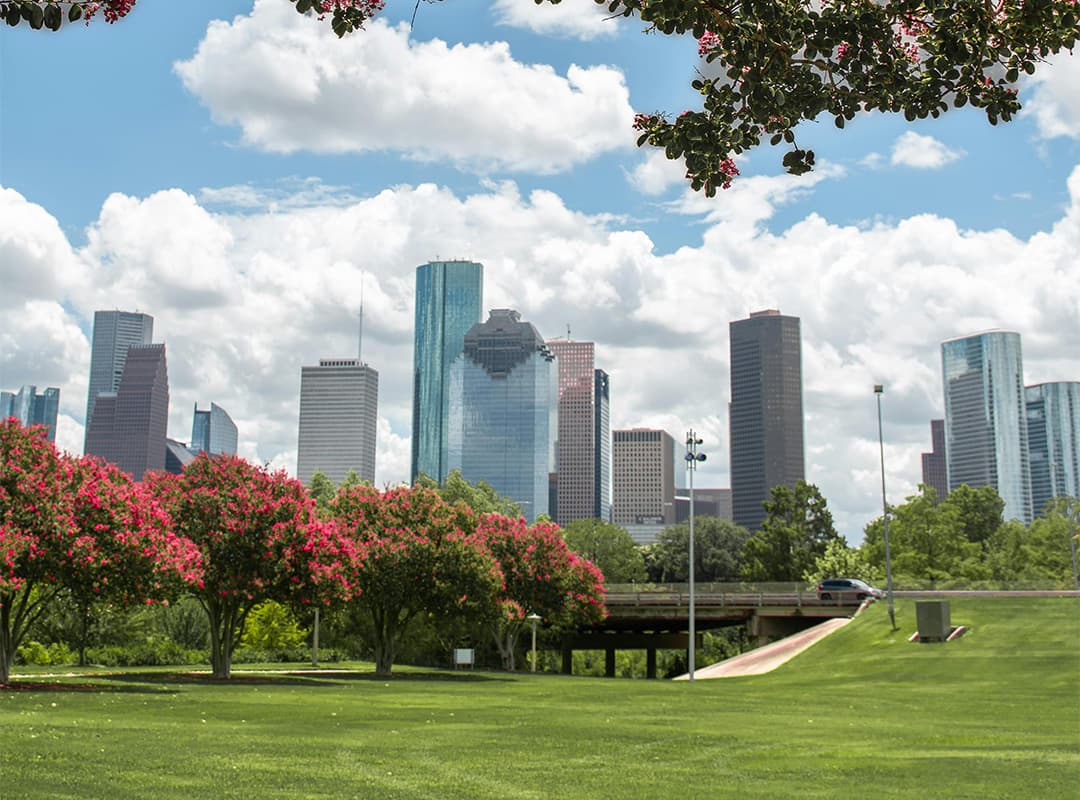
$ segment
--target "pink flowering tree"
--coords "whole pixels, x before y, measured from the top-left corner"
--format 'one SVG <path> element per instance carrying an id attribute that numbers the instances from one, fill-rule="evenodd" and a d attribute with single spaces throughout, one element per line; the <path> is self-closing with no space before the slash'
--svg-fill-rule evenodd
<path id="1" fill-rule="evenodd" d="M 62 588 L 59 578 L 70 561 L 66 553 L 74 537 L 75 528 L 64 490 L 70 464 L 61 459 L 47 439 L 43 428 L 26 429 L 13 417 L 0 422 L 0 684 L 7 684 L 14 654 L 26 632 Z"/>
<path id="2" fill-rule="evenodd" d="M 518 639 L 529 614 L 537 613 L 548 627 L 570 629 L 598 622 L 605 618 L 603 576 L 595 566 L 571 551 L 554 522 L 540 522 L 529 527 L 523 518 L 509 518 L 495 513 L 481 517 L 476 530 L 498 562 L 504 581 L 501 597 L 501 613 L 493 622 L 490 629 L 506 670 L 514 670 Z"/>
<path id="3" fill-rule="evenodd" d="M 209 617 L 213 677 L 227 679 L 231 674 L 231 657 L 250 611 L 266 599 L 301 606 L 320 603 L 325 605 L 351 597 L 357 591 L 349 576 L 355 571 L 356 547 L 331 524 L 318 520 L 314 504 L 301 483 L 282 472 L 271 472 L 235 456 L 200 457 L 186 467 L 181 477 L 155 473 L 148 478 L 153 490 L 168 509 L 176 533 L 192 541 L 201 553 L 203 575 L 193 591 Z"/>
<path id="4" fill-rule="evenodd" d="M 199 581 L 202 573 L 201 554 L 192 542 L 175 534 L 168 514 L 142 483 L 134 483 L 129 476 L 114 466 L 88 457 L 66 460 L 64 493 L 71 510 L 72 536 L 64 553 L 63 586 L 80 615 L 83 629 L 79 647 L 81 664 L 95 606 L 104 601 L 126 607 L 143 603 L 168 602 Z"/>
<path id="5" fill-rule="evenodd" d="M 497 565 L 474 530 L 476 517 L 463 505 L 448 506 L 434 490 L 417 487 L 396 487 L 384 491 L 361 485 L 342 490 L 330 504 L 331 512 L 341 530 L 355 541 L 362 558 L 354 579 L 361 593 L 350 605 L 371 622 L 377 675 L 389 676 L 400 644 L 413 619 L 426 614 L 435 624 L 492 618 L 497 610 L 497 597 L 502 581 Z"/>

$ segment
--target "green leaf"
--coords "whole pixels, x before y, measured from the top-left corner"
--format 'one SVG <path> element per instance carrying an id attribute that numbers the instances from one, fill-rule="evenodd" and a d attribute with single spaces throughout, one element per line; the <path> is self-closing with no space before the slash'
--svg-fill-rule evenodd
<path id="1" fill-rule="evenodd" d="M 68 18 L 69 22 L 74 22 L 83 17 L 83 8 L 77 2 L 70 7 L 68 14 Z"/>
<path id="2" fill-rule="evenodd" d="M 843 129 L 845 125 L 845 120 L 843 116 L 839 115 L 835 117 L 834 122 L 835 126 L 840 129 Z"/>
<path id="3" fill-rule="evenodd" d="M 301 14 L 304 14 L 311 10 L 314 4 L 314 0 L 296 0 L 296 11 Z"/>
<path id="4" fill-rule="evenodd" d="M 42 8 L 35 3 L 28 3 L 24 5 L 24 16 L 26 16 L 26 8 L 29 7 L 29 14 L 28 21 L 32 29 L 39 30 L 43 26 L 44 18 L 44 12 Z"/>
<path id="5" fill-rule="evenodd" d="M 54 31 L 58 31 L 61 26 L 63 19 L 62 11 L 58 5 L 50 3 L 45 7 L 43 12 L 44 22 L 44 26 L 50 30 Z"/>
<path id="6" fill-rule="evenodd" d="M 22 18 L 19 6 L 17 5 L 11 5 L 6 9 L 5 20 L 9 26 L 17 26 Z"/>

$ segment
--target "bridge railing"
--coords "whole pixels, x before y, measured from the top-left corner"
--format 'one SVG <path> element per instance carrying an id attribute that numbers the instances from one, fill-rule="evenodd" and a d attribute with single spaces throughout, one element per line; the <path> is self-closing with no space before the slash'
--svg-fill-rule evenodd
<path id="1" fill-rule="evenodd" d="M 695 605 L 715 607 L 731 606 L 736 607 L 796 606 L 851 605 L 854 598 L 840 597 L 828 600 L 819 600 L 815 584 L 795 583 L 704 583 L 695 585 Z M 614 584 L 607 587 L 607 600 L 610 605 L 658 606 L 689 605 L 689 584 Z"/>

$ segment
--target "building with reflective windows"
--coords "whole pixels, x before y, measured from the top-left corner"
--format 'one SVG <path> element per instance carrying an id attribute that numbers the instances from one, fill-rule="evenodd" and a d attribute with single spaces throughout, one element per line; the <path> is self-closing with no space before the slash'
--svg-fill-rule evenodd
<path id="1" fill-rule="evenodd" d="M 211 455 L 236 454 L 238 445 L 238 429 L 229 415 L 223 408 L 212 402 L 209 410 L 199 410 L 195 403 L 190 449 L 196 454 L 205 452 Z"/>
<path id="2" fill-rule="evenodd" d="M 1056 497 L 1080 497 L 1080 382 L 1053 382 L 1028 386 L 1024 389 L 1029 449 L 1030 472 L 1033 513 L 1038 516 L 1044 512 L 1050 500 Z"/>
<path id="3" fill-rule="evenodd" d="M 482 304 L 483 265 L 468 261 L 436 261 L 416 267 L 413 394 L 410 479 L 413 483 L 421 472 L 442 483 L 450 471 L 448 459 L 448 422 L 450 410 L 449 380 L 451 366 L 462 353 L 466 333 L 481 320 Z"/>
<path id="4" fill-rule="evenodd" d="M 47 388 L 39 394 L 35 385 L 24 385 L 16 392 L 0 392 L 0 420 L 15 416 L 23 426 L 44 425 L 47 429 L 47 437 L 50 442 L 55 442 L 60 390 L 54 387 Z"/>
<path id="5" fill-rule="evenodd" d="M 771 309 L 751 313 L 749 318 L 731 322 L 729 326 L 730 360 L 730 404 L 729 409 L 732 510 L 734 522 L 752 532 L 758 531 L 766 515 L 762 503 L 770 498 L 772 488 L 781 485 L 792 487 L 805 477 L 803 405 L 802 398 L 800 320 Z"/>
<path id="6" fill-rule="evenodd" d="M 164 470 L 166 465 L 166 435 L 169 395 L 166 352 L 164 343 L 128 346 L 117 392 L 98 393 L 86 434 L 85 454 L 99 457 L 112 463 L 138 481 L 150 470 Z"/>
<path id="7" fill-rule="evenodd" d="M 321 359 L 318 366 L 305 366 L 301 369 L 297 477 L 307 486 L 316 470 L 322 471 L 336 484 L 341 483 L 350 471 L 354 471 L 360 479 L 373 483 L 375 479 L 378 402 L 378 372 L 358 359 Z"/>
<path id="8" fill-rule="evenodd" d="M 925 452 L 921 454 L 922 475 L 922 483 L 935 490 L 936 497 L 939 502 L 945 499 L 949 493 L 945 451 L 945 423 L 943 419 L 931 420 L 931 431 L 932 447 L 931 452 Z"/>
<path id="9" fill-rule="evenodd" d="M 549 511 L 548 498 L 549 474 L 553 465 L 552 447 L 557 403 L 556 359 L 533 324 L 521 321 L 519 312 L 508 309 L 493 309 L 487 321 L 475 324 L 464 337 L 463 351 L 450 368 L 450 401 L 448 451 L 448 469 L 460 468 L 462 476 L 472 484 L 484 479 L 501 495 L 516 501 L 530 522 Z"/>
<path id="10" fill-rule="evenodd" d="M 993 486 L 1005 503 L 1004 518 L 1031 523 L 1033 509 L 1029 467 L 1029 449 L 1020 334 L 1014 332 L 993 331 L 942 342 L 943 383 L 945 399 L 945 441 L 949 491 L 966 484 L 974 488 Z"/>
<path id="11" fill-rule="evenodd" d="M 129 346 L 151 344 L 153 329 L 153 317 L 147 314 L 114 310 L 101 310 L 95 312 L 92 332 L 91 359 L 85 427 L 88 436 L 97 396 L 103 393 L 116 393 L 119 389 Z"/>
<path id="12" fill-rule="evenodd" d="M 594 363 L 595 343 L 563 340 L 549 340 L 546 345 L 556 357 L 558 392 L 557 428 L 555 449 L 556 501 L 550 512 L 560 526 L 579 519 L 610 519 L 610 464 L 609 379 L 607 373 L 596 369 Z"/>

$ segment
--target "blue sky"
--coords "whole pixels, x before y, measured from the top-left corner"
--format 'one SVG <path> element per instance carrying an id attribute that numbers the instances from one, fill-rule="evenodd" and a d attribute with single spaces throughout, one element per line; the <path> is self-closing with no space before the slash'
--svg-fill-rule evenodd
<path id="1" fill-rule="evenodd" d="M 885 382 L 890 499 L 898 501 L 919 481 L 919 452 L 929 447 L 929 418 L 942 415 L 939 344 L 942 339 L 999 326 L 1022 333 L 1028 382 L 1080 378 L 1077 326 L 1080 267 L 1080 68 L 1066 55 L 1021 90 L 1027 111 L 1014 123 L 992 127 L 970 108 L 915 126 L 896 118 L 868 114 L 838 133 L 828 121 L 799 130 L 800 144 L 816 150 L 820 169 L 800 179 L 780 174 L 780 150 L 764 148 L 742 160 L 735 188 L 710 201 L 686 192 L 679 167 L 633 145 L 632 112 L 695 107 L 689 81 L 698 65 L 694 41 L 644 34 L 637 20 L 606 20 L 589 0 L 536 7 L 527 0 L 458 0 L 420 5 L 412 32 L 405 25 L 414 4 L 391 0 L 386 16 L 343 42 L 281 0 L 144 1 L 121 23 L 68 26 L 57 35 L 9 28 L 0 33 L 0 209 L 0 386 L 59 385 L 62 390 L 61 444 L 81 447 L 92 311 L 112 307 L 147 311 L 168 346 L 172 398 L 169 434 L 187 440 L 193 403 L 219 402 L 239 422 L 242 454 L 294 470 L 299 367 L 353 351 L 361 281 L 365 289 L 365 357 L 381 374 L 378 481 L 407 479 L 413 269 L 430 258 L 467 257 L 486 263 L 486 304 L 515 306 L 549 338 L 565 333 L 597 342 L 598 365 L 611 372 L 613 425 L 699 429 L 711 457 L 698 485 L 727 485 L 727 323 L 771 306 L 802 318 L 808 477 L 820 485 L 850 541 L 877 511 L 876 420 L 872 384 Z"/>

